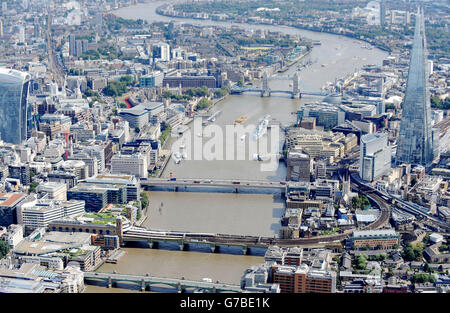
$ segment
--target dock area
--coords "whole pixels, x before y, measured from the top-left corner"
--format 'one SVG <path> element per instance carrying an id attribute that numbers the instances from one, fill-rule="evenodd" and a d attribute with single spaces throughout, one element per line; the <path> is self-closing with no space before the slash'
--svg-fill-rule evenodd
<path id="1" fill-rule="evenodd" d="M 121 258 L 127 254 L 127 252 L 123 250 L 115 250 L 106 260 L 106 261 L 104 262 L 109 263 L 117 264 Z"/>

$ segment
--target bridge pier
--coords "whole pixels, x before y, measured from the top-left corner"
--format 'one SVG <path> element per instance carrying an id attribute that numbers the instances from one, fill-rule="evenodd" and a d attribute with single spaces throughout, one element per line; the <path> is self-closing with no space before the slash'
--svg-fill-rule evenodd
<path id="1" fill-rule="evenodd" d="M 175 188 L 174 186 L 174 191 L 177 192 L 178 192 L 179 187 L 177 185 Z"/>
<path id="2" fill-rule="evenodd" d="M 149 241 L 148 243 L 150 248 L 153 249 L 157 249 L 159 245 L 160 244 L 156 241 Z"/>
<path id="3" fill-rule="evenodd" d="M 219 249 L 219 246 L 215 245 L 210 245 L 211 254 L 212 253 L 217 253 Z"/>
<path id="4" fill-rule="evenodd" d="M 243 246 L 242 249 L 243 255 L 248 255 L 250 251 L 250 250 L 247 246 Z"/>
<path id="5" fill-rule="evenodd" d="M 112 279 L 110 275 L 108 278 L 108 286 L 106 287 L 111 288 L 112 288 Z"/>
<path id="6" fill-rule="evenodd" d="M 235 192 L 234 190 L 235 193 L 239 193 L 238 188 L 235 188 Z"/>
<path id="7" fill-rule="evenodd" d="M 179 245 L 180 251 L 187 251 L 188 249 L 188 244 L 184 243 L 180 243 Z"/>
<path id="8" fill-rule="evenodd" d="M 146 290 L 146 286 L 145 281 L 143 278 L 141 281 L 141 290 L 142 292 Z"/>
<path id="9" fill-rule="evenodd" d="M 177 293 L 183 293 L 185 291 L 181 284 L 182 283 L 178 283 L 177 288 Z"/>
<path id="10" fill-rule="evenodd" d="M 293 92 L 291 96 L 292 99 L 300 99 L 301 98 L 301 94 L 299 93 L 295 93 Z"/>

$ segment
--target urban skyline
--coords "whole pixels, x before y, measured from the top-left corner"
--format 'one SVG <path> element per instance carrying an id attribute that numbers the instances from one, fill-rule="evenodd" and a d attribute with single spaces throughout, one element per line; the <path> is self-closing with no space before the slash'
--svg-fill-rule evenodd
<path id="1" fill-rule="evenodd" d="M 252 298 L 255 307 L 278 306 L 271 294 L 327 294 L 400 293 L 449 293 L 450 169 L 450 115 L 448 75 L 450 67 L 447 25 L 450 18 L 447 1 L 275 0 L 242 1 L 126 0 L 1 0 L 0 35 L 0 293 L 86 293 L 140 292 L 144 296 L 174 293 L 173 307 L 217 310 L 231 305 L 215 293 L 233 294 L 242 310 Z"/>

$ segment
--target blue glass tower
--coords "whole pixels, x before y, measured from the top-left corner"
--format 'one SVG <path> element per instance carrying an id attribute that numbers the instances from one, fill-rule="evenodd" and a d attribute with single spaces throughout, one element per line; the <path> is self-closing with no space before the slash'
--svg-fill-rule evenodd
<path id="1" fill-rule="evenodd" d="M 403 163 L 407 163 L 419 165 L 430 166 L 434 158 L 433 153 L 433 138 L 432 134 L 430 98 L 428 87 L 427 58 L 425 30 L 424 24 L 423 13 L 419 10 L 416 16 L 416 20 L 414 38 L 410 61 L 407 83 L 400 127 L 396 157 L 397 164 Z"/>
<path id="2" fill-rule="evenodd" d="M 27 139 L 27 128 L 29 121 L 29 110 L 27 107 L 27 100 L 29 88 L 30 75 L 26 73 L 10 69 L 0 68 L 0 139 L 8 143 L 19 144 Z"/>

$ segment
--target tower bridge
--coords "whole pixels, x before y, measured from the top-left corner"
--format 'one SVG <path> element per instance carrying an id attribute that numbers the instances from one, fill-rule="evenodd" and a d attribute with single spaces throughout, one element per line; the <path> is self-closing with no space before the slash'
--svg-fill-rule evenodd
<path id="1" fill-rule="evenodd" d="M 244 92 L 255 92 L 260 93 L 261 97 L 269 97 L 275 93 L 283 93 L 291 95 L 291 98 L 298 99 L 302 97 L 302 95 L 323 96 L 329 95 L 329 93 L 320 92 L 304 91 L 300 91 L 300 75 L 296 72 L 292 77 L 288 76 L 270 76 L 265 72 L 262 79 L 262 88 L 252 87 L 248 88 L 242 87 L 233 87 L 230 92 L 232 94 L 240 94 Z M 272 90 L 269 86 L 269 80 L 281 80 L 292 81 L 292 90 Z"/>

